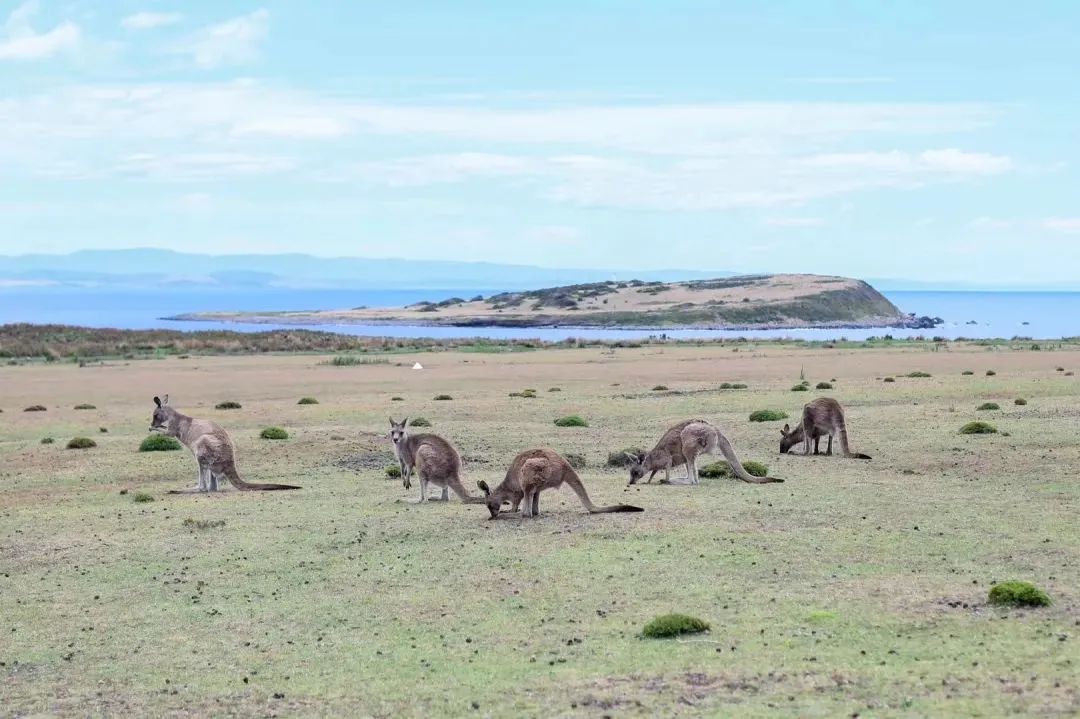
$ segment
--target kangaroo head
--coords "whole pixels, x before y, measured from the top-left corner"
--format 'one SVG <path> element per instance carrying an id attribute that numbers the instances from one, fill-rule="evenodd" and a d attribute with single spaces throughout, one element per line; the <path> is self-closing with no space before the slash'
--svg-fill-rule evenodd
<path id="1" fill-rule="evenodd" d="M 632 485 L 642 478 L 645 472 L 644 467 L 645 453 L 640 453 L 636 455 L 629 452 L 623 452 L 629 462 L 630 479 L 628 484 Z"/>
<path id="2" fill-rule="evenodd" d="M 797 426 L 793 431 L 787 423 L 781 430 L 780 454 L 785 454 L 794 446 L 799 443 L 803 442 L 803 432 L 802 425 Z"/>
<path id="3" fill-rule="evenodd" d="M 154 432 L 167 432 L 169 421 L 173 412 L 171 408 L 167 407 L 170 395 L 166 394 L 163 399 L 157 396 L 153 398 L 155 405 L 150 426 L 149 431 Z"/>
<path id="4" fill-rule="evenodd" d="M 389 436 L 393 443 L 397 445 L 407 437 L 407 427 L 409 419 L 410 418 L 406 417 L 399 423 L 392 419 L 394 418 L 389 418 L 391 428 Z"/>
<path id="5" fill-rule="evenodd" d="M 476 483 L 479 488 L 485 495 L 485 501 L 489 511 L 491 520 L 496 519 L 500 513 L 503 505 L 503 500 L 500 492 L 493 492 L 484 480 L 480 480 Z"/>

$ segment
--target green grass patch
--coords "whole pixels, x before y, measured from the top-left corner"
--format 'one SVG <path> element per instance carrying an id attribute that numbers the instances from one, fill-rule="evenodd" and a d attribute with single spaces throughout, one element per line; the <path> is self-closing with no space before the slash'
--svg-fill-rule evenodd
<path id="1" fill-rule="evenodd" d="M 559 427 L 588 427 L 588 422 L 583 418 L 576 415 L 562 417 L 554 420 L 554 424 Z"/>
<path id="2" fill-rule="evenodd" d="M 808 385 L 799 383 L 791 387 L 791 392 L 804 392 L 809 390 Z"/>
<path id="3" fill-rule="evenodd" d="M 526 390 L 517 391 L 509 393 L 509 397 L 520 398 L 536 398 L 537 396 L 536 390 L 532 389 L 524 389 Z"/>
<path id="4" fill-rule="evenodd" d="M 220 410 L 234 410 L 241 409 L 242 405 L 238 402 L 232 401 L 224 401 L 215 405 L 215 409 Z"/>
<path id="5" fill-rule="evenodd" d="M 431 427 L 432 423 L 426 418 L 421 416 L 412 419 L 409 423 L 409 427 Z"/>
<path id="6" fill-rule="evenodd" d="M 783 411 L 768 409 L 753 411 L 749 416 L 749 421 L 754 422 L 769 422 L 783 420 L 789 418 L 789 415 Z"/>
<path id="7" fill-rule="evenodd" d="M 659 384 L 652 387 L 652 391 L 665 391 L 670 390 L 668 386 L 661 384 Z"/>
<path id="8" fill-rule="evenodd" d="M 89 438 L 83 437 L 76 437 L 67 442 L 67 449 L 89 449 L 97 446 L 95 441 Z"/>
<path id="9" fill-rule="evenodd" d="M 710 627 L 708 622 L 689 615 L 678 613 L 672 613 L 656 617 L 643 627 L 642 635 L 647 638 L 671 638 L 683 635 L 700 633 L 708 631 Z"/>
<path id="10" fill-rule="evenodd" d="M 439 394 L 435 396 L 434 395 L 433 400 L 436 401 L 449 401 L 454 400 L 452 396 L 448 394 Z"/>
<path id="11" fill-rule="evenodd" d="M 911 378 L 929 378 L 933 376 L 929 373 L 921 371 L 912 371 L 905 376 Z"/>
<path id="12" fill-rule="evenodd" d="M 262 439 L 273 440 L 286 440 L 289 436 L 286 430 L 280 427 L 273 426 L 265 428 L 260 432 L 260 436 Z"/>
<path id="13" fill-rule="evenodd" d="M 979 411 L 985 411 L 1000 410 L 999 404 L 994 402 L 986 402 L 979 405 L 976 409 Z"/>
<path id="14" fill-rule="evenodd" d="M 203 530 L 224 527 L 225 525 L 225 520 L 221 519 L 213 520 L 199 520 L 191 518 L 186 518 L 182 523 L 183 527 L 194 530 Z"/>
<path id="15" fill-rule="evenodd" d="M 829 382 L 823 382 L 818 382 L 815 388 L 819 390 L 828 390 L 833 389 L 833 385 Z"/>
<path id="16" fill-rule="evenodd" d="M 999 431 L 996 427 L 989 423 L 981 421 L 972 421 L 962 426 L 960 430 L 961 434 L 973 435 L 986 434 L 994 434 Z"/>
<path id="17" fill-rule="evenodd" d="M 1050 606 L 1052 602 L 1048 594 L 1030 582 L 1012 580 L 999 583 L 991 588 L 988 599 L 991 604 L 1018 607 L 1039 607 Z"/>
<path id="18" fill-rule="evenodd" d="M 401 470 L 399 465 L 388 465 L 385 470 L 385 473 L 388 478 L 400 478 L 402 475 Z"/>
<path id="19" fill-rule="evenodd" d="M 1025 398 L 1016 398 L 1014 401 L 1014 405 L 1019 406 L 1025 406 L 1029 403 L 1028 402 Z"/>
<path id="20" fill-rule="evenodd" d="M 560 392 L 563 390 L 559 387 L 552 387 L 547 390 L 549 393 Z"/>
<path id="21" fill-rule="evenodd" d="M 40 440 L 41 445 L 46 445 L 53 444 L 55 441 L 53 437 L 45 437 Z"/>
<path id="22" fill-rule="evenodd" d="M 339 367 L 370 365 L 385 365 L 390 364 L 390 360 L 384 357 L 346 354 L 348 355 L 337 355 L 331 358 L 326 364 Z"/>
<path id="23" fill-rule="evenodd" d="M 320 403 L 316 398 L 312 397 L 302 397 L 297 404 L 300 405 L 316 405 Z"/>
<path id="24" fill-rule="evenodd" d="M 132 498 L 133 502 L 138 503 L 146 503 L 155 501 L 154 497 L 148 493 L 142 492 L 136 492 Z"/>
<path id="25" fill-rule="evenodd" d="M 85 403 L 81 403 L 74 406 L 73 410 L 95 410 L 96 406 L 92 404 Z"/>
<path id="26" fill-rule="evenodd" d="M 138 450 L 140 452 L 167 451 L 173 451 L 182 449 L 181 443 L 176 439 L 169 436 L 158 434 L 152 434 L 145 438 L 140 444 Z"/>
<path id="27" fill-rule="evenodd" d="M 726 461 L 717 461 L 701 466 L 698 471 L 699 477 L 706 478 L 734 478 L 735 475 L 730 466 Z M 742 463 L 747 472 L 753 476 L 758 477 L 765 477 L 768 473 L 768 467 L 762 463 L 750 460 Z"/>

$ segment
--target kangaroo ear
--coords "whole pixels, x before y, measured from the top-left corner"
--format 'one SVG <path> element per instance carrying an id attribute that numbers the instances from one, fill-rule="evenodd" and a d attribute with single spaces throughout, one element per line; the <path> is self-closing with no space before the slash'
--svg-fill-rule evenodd
<path id="1" fill-rule="evenodd" d="M 166 394 L 163 399 L 162 402 L 163 405 L 168 405 L 169 401 L 169 394 Z"/>
<path id="2" fill-rule="evenodd" d="M 402 422 L 401 424 L 403 427 L 407 427 L 409 423 L 409 417 L 405 417 Z"/>
<path id="3" fill-rule="evenodd" d="M 637 463 L 641 462 L 638 456 L 629 452 L 622 453 L 632 462 Z"/>
<path id="4" fill-rule="evenodd" d="M 154 396 L 153 400 L 156 406 L 160 408 L 162 406 L 162 402 L 159 396 Z"/>
<path id="5" fill-rule="evenodd" d="M 491 491 L 487 483 L 483 480 L 479 480 L 476 485 L 483 491 L 486 496 L 490 495 Z"/>
<path id="6" fill-rule="evenodd" d="M 787 435 L 791 430 L 790 431 L 790 426 L 789 424 L 785 424 L 783 428 L 781 430 L 782 435 Z"/>

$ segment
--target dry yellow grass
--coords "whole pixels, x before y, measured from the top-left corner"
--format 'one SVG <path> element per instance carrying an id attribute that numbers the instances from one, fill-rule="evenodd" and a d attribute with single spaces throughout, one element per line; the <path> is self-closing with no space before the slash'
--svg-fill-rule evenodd
<path id="1" fill-rule="evenodd" d="M 444 353 L 392 357 L 392 364 L 332 367 L 316 356 L 199 357 L 116 364 L 0 367 L 0 489 L 0 706 L 11 715 L 760 716 L 1076 714 L 1080 707 L 1075 681 L 1080 613 L 1080 537 L 1076 531 L 1080 447 L 1075 438 L 1080 385 L 1054 368 L 1080 364 L 1080 352 L 989 351 L 979 347 L 814 350 L 792 346 L 547 350 L 510 354 Z M 385 478 L 387 414 L 424 416 L 464 454 L 467 486 L 496 481 L 517 450 L 541 444 L 586 456 L 585 482 L 597 503 L 628 501 L 646 508 L 644 515 L 587 516 L 569 491 L 545 498 L 540 519 L 487 521 L 484 506 L 400 504 L 416 494 Z M 608 450 L 652 443 L 669 424 L 692 415 L 710 417 L 732 440 L 741 457 L 765 462 L 786 484 L 754 486 L 728 480 L 704 480 L 699 487 L 627 487 L 625 474 L 601 468 Z M 193 462 L 185 452 L 139 453 L 156 395 L 168 392 L 179 410 L 220 421 L 237 440 L 241 475 L 250 480 L 302 484 L 302 492 L 168 497 L 164 491 L 194 484 Z M 779 455 L 777 425 L 747 422 L 750 411 L 768 407 L 796 413 L 815 393 L 791 393 L 801 371 L 812 382 L 837 378 L 831 395 L 847 406 L 853 449 L 875 456 L 872 462 Z M 992 581 L 1016 578 L 1038 583 L 1056 602 L 1044 610 L 1000 610 L 984 603 Z M 713 625 L 704 642 L 646 641 L 637 636 L 647 621 L 667 612 L 686 612 Z M 970 437 L 957 434 L 982 400 L 1003 404 L 993 422 L 1009 436 Z M 261 442 L 257 432 L 271 423 L 289 430 L 287 442 Z M 62 445 L 75 435 L 95 436 L 98 448 L 71 452 Z M 551 420 L 572 413 L 588 418 L 588 428 L 557 428 Z M 238 399 L 243 410 L 214 411 L 222 399 Z M 523 388 L 540 389 L 533 400 L 507 396 Z M 748 383 L 748 390 L 718 391 L 724 381 Z M 136 491 L 152 494 L 155 502 L 133 503 Z M 297 407 L 297 398 L 311 395 L 321 404 Z M 73 411 L 76 402 L 93 403 L 97 410 Z M 40 402 L 47 413 L 17 411 Z"/>

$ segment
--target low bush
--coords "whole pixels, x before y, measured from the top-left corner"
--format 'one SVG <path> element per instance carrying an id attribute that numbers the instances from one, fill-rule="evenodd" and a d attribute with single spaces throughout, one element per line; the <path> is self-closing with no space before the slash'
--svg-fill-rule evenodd
<path id="1" fill-rule="evenodd" d="M 438 394 L 432 399 L 435 401 L 449 401 L 454 400 L 452 396 L 448 394 Z"/>
<path id="2" fill-rule="evenodd" d="M 753 411 L 749 416 L 749 421 L 754 422 L 767 422 L 783 420 L 788 418 L 789 416 L 786 412 L 768 409 Z"/>
<path id="3" fill-rule="evenodd" d="M 735 476 L 729 464 L 725 461 L 716 461 L 700 467 L 698 471 L 699 477 L 706 478 L 734 478 Z M 767 476 L 768 469 L 766 465 L 755 461 L 748 461 L 742 463 L 747 472 L 753 476 L 758 477 L 763 477 Z"/>
<path id="4" fill-rule="evenodd" d="M 587 421 L 581 417 L 576 415 L 570 415 L 554 420 L 554 424 L 559 427 L 587 427 L 588 425 Z"/>
<path id="5" fill-rule="evenodd" d="M 182 449 L 181 443 L 176 439 L 169 436 L 158 434 L 152 434 L 144 439 L 139 446 L 138 452 L 169 451 L 173 451 Z"/>
<path id="6" fill-rule="evenodd" d="M 1019 406 L 1024 406 L 1028 404 L 1027 400 L 1023 398 L 1016 398 L 1014 401 L 1014 405 Z"/>
<path id="7" fill-rule="evenodd" d="M 283 440 L 288 439 L 288 432 L 282 428 L 274 426 L 265 428 L 261 431 L 260 436 L 262 439 L 273 440 Z"/>
<path id="8" fill-rule="evenodd" d="M 647 638 L 671 638 L 686 634 L 692 634 L 706 632 L 710 627 L 709 623 L 696 617 L 678 613 L 656 616 L 643 629 L 642 635 Z"/>
<path id="9" fill-rule="evenodd" d="M 302 397 L 297 404 L 300 405 L 316 405 L 320 403 L 316 398 L 312 397 Z"/>
<path id="10" fill-rule="evenodd" d="M 1031 607 L 1037 607 L 1050 606 L 1052 602 L 1047 593 L 1028 582 L 1011 580 L 1000 583 L 992 587 L 989 593 L 989 603 L 997 605 Z"/>
<path id="11" fill-rule="evenodd" d="M 997 428 L 987 422 L 979 421 L 974 421 L 966 424 L 961 427 L 960 432 L 962 434 L 974 435 L 977 434 L 993 434 L 998 432 Z"/>
<path id="12" fill-rule="evenodd" d="M 399 478 L 402 476 L 400 466 L 395 464 L 396 465 L 390 465 L 385 468 L 385 473 L 388 478 Z"/>
<path id="13" fill-rule="evenodd" d="M 608 453 L 606 463 L 607 467 L 614 467 L 623 468 L 627 467 L 631 464 L 631 460 L 627 453 L 636 457 L 644 453 L 644 450 L 638 447 L 630 447 L 623 449 L 614 451 Z"/>
<path id="14" fill-rule="evenodd" d="M 513 392 L 509 393 L 509 397 L 522 398 L 536 398 L 537 396 L 536 390 L 532 389 L 527 389 L 517 392 Z"/>
<path id="15" fill-rule="evenodd" d="M 817 383 L 816 389 L 821 390 L 828 390 L 833 389 L 833 385 L 829 382 L 823 382 L 825 381 Z"/>
<path id="16" fill-rule="evenodd" d="M 971 376 L 975 374 L 972 370 L 966 370 L 962 372 L 962 375 L 967 376 Z"/>
<path id="17" fill-rule="evenodd" d="M 797 384 L 792 387 L 790 391 L 797 392 L 804 392 L 809 390 L 808 385 L 804 384 Z"/>
<path id="18" fill-rule="evenodd" d="M 99 427 L 99 432 L 103 434 L 108 433 L 108 428 L 104 427 Z"/>
<path id="19" fill-rule="evenodd" d="M 560 392 L 562 391 L 560 387 L 552 387 L 548 389 L 548 393 L 555 392 Z"/>
<path id="20" fill-rule="evenodd" d="M 96 406 L 92 404 L 84 403 L 80 403 L 82 404 L 75 405 L 73 409 L 76 410 L 95 410 Z"/>
<path id="21" fill-rule="evenodd" d="M 138 492 L 133 495 L 132 499 L 136 503 L 146 503 L 154 501 L 154 497 L 148 493 L 142 492 Z"/>
<path id="22" fill-rule="evenodd" d="M 40 443 L 44 445 L 52 444 L 55 442 L 54 438 L 50 437 L 45 437 L 41 439 Z"/>
<path id="23" fill-rule="evenodd" d="M 984 411 L 999 410 L 1000 406 L 994 402 L 985 402 L 977 407 L 977 411 Z"/>
<path id="24" fill-rule="evenodd" d="M 894 383 L 896 379 L 890 376 L 888 377 L 883 378 L 883 382 L 888 383 Z"/>
<path id="25" fill-rule="evenodd" d="M 576 453 L 564 453 L 564 457 L 574 470 L 583 469 L 587 466 L 587 461 L 584 455 Z"/>
<path id="26" fill-rule="evenodd" d="M 42 412 L 47 411 L 46 407 L 42 405 L 33 405 L 25 408 L 23 411 L 26 412 Z"/>
<path id="27" fill-rule="evenodd" d="M 668 386 L 661 384 L 660 384 L 653 386 L 652 391 L 665 391 L 670 390 Z"/>
<path id="28" fill-rule="evenodd" d="M 97 446 L 95 441 L 89 438 L 83 437 L 76 437 L 67 442 L 67 449 L 85 449 L 92 448 Z"/>
<path id="29" fill-rule="evenodd" d="M 933 376 L 929 373 L 921 371 L 914 371 L 905 375 L 909 378 L 929 378 Z"/>
<path id="30" fill-rule="evenodd" d="M 391 398 L 391 401 L 397 402 L 404 401 L 404 398 L 403 398 L 399 396 L 395 396 Z"/>
<path id="31" fill-rule="evenodd" d="M 427 419 L 423 417 L 417 417 L 412 419 L 409 423 L 409 427 L 431 427 L 432 423 Z"/>
<path id="32" fill-rule="evenodd" d="M 220 410 L 232 410 L 241 409 L 243 406 L 239 403 L 234 401 L 224 401 L 219 403 L 215 407 L 215 409 Z"/>
<path id="33" fill-rule="evenodd" d="M 996 371 L 992 370 L 987 370 L 986 372 L 986 376 L 996 376 Z"/>
<path id="34" fill-rule="evenodd" d="M 1064 372 L 1066 368 L 1058 366 L 1056 369 L 1057 372 Z"/>

